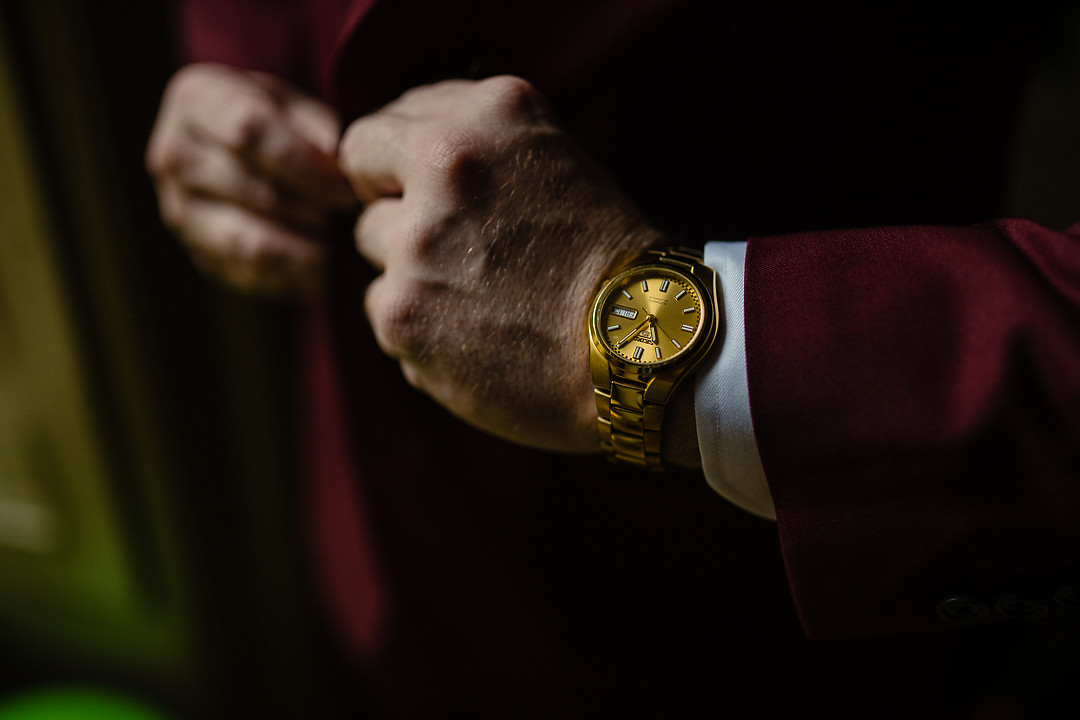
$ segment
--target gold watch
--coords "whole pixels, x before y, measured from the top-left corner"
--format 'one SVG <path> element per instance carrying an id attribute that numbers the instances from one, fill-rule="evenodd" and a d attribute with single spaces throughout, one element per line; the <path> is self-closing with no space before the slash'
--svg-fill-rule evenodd
<path id="1" fill-rule="evenodd" d="M 704 264 L 701 252 L 688 249 L 674 248 L 647 252 L 604 282 L 594 301 L 589 318 L 591 358 L 590 367 L 598 415 L 598 428 L 601 445 L 611 460 L 659 470 L 663 469 L 661 441 L 664 411 L 676 387 L 710 351 L 718 334 L 719 316 L 716 272 Z"/>

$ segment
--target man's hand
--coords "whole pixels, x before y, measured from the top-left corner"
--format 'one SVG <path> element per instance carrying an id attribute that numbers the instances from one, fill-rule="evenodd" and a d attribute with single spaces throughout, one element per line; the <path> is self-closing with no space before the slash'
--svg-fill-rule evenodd
<path id="1" fill-rule="evenodd" d="M 335 153 L 340 127 L 333 109 L 271 76 L 200 63 L 180 70 L 168 85 L 146 155 L 146 166 L 155 179 L 163 221 L 182 239 L 197 267 L 238 289 L 274 296 L 311 297 L 320 288 L 324 252 L 319 235 L 331 212 L 355 206 L 356 200 L 336 162 Z"/>
<path id="2" fill-rule="evenodd" d="M 540 95 L 523 79 L 500 77 L 479 82 L 451 81 L 414 89 L 379 112 L 356 121 L 347 129 L 340 151 L 341 165 L 366 208 L 355 227 L 358 250 L 383 273 L 371 284 L 366 297 L 367 312 L 380 348 L 399 360 L 406 379 L 470 423 L 502 437 L 533 446 L 573 452 L 597 451 L 596 411 L 590 382 L 586 314 L 603 276 L 614 265 L 662 242 L 661 234 L 648 225 L 616 187 L 553 123 Z"/>

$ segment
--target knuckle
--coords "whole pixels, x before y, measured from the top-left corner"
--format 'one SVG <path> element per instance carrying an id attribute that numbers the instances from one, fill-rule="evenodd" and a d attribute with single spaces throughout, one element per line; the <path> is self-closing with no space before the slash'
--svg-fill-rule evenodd
<path id="1" fill-rule="evenodd" d="M 447 92 L 464 85 L 471 85 L 472 81 L 449 79 L 427 84 L 422 84 L 411 87 L 402 92 L 397 98 L 383 108 L 392 111 L 404 111 L 411 107 L 426 107 L 433 102 L 438 103 L 440 98 L 446 97 Z"/>
<path id="2" fill-rule="evenodd" d="M 424 307 L 424 302 L 417 291 L 391 286 L 384 277 L 372 284 L 367 295 L 366 302 L 368 316 L 380 346 L 390 355 L 412 357 L 422 352 Z"/>
<path id="3" fill-rule="evenodd" d="M 193 62 L 185 65 L 178 69 L 173 76 L 172 84 L 180 87 L 185 88 L 193 84 L 198 85 L 203 83 L 207 77 L 212 76 L 218 66 L 211 63 Z"/>
<path id="4" fill-rule="evenodd" d="M 275 111 L 268 100 L 252 94 L 242 94 L 235 98 L 222 118 L 223 141 L 226 147 L 241 154 L 250 153 L 262 143 L 274 120 Z"/>
<path id="5" fill-rule="evenodd" d="M 171 77 L 164 90 L 162 106 L 181 114 L 189 113 L 203 104 L 208 96 L 213 96 L 222 83 L 222 77 L 225 72 L 225 68 L 209 63 L 192 63 L 182 67 Z"/>
<path id="6" fill-rule="evenodd" d="M 193 93 L 202 84 L 205 74 L 205 70 L 200 64 L 189 64 L 179 69 L 167 83 L 164 95 L 164 101 L 166 105 L 181 103 Z"/>
<path id="7" fill-rule="evenodd" d="M 394 101 L 387 107 L 395 107 L 408 104 L 425 97 L 429 95 L 436 86 L 433 84 L 421 84 L 407 89 Z"/>
<path id="8" fill-rule="evenodd" d="M 400 365 L 403 377 L 410 386 L 418 390 L 424 390 L 425 386 L 421 369 L 415 364 L 407 362 L 401 362 Z"/>
<path id="9" fill-rule="evenodd" d="M 422 221 L 417 221 L 407 232 L 404 247 L 407 254 L 407 258 L 411 263 L 422 266 L 440 265 L 444 261 L 453 233 L 452 221 L 449 217 L 437 220 L 429 219 Z"/>
<path id="10" fill-rule="evenodd" d="M 183 133 L 177 131 L 174 120 L 164 117 L 160 117 L 149 139 L 144 156 L 144 164 L 147 171 L 154 178 L 164 178 L 180 175 L 191 162 L 193 153 L 191 147 Z"/>
<path id="11" fill-rule="evenodd" d="M 428 164 L 434 171 L 443 176 L 451 183 L 459 183 L 469 180 L 481 172 L 484 158 L 484 152 L 477 139 L 469 130 L 451 127 L 440 127 L 437 131 L 433 132 L 428 140 Z"/>
<path id="12" fill-rule="evenodd" d="M 172 144 L 167 142 L 162 135 L 155 133 L 151 138 L 146 151 L 144 161 L 146 169 L 152 176 L 161 177 L 174 173 L 179 163 L 178 153 Z"/>
<path id="13" fill-rule="evenodd" d="M 511 117 L 533 117 L 543 105 L 543 100 L 541 95 L 532 84 L 520 77 L 508 75 L 503 75 L 486 79 L 480 83 L 480 89 L 485 94 L 488 106 L 496 113 Z"/>
<path id="14" fill-rule="evenodd" d="M 356 161 L 359 149 L 365 141 L 366 135 L 372 116 L 365 116 L 351 122 L 343 134 L 338 146 L 338 156 L 344 172 L 348 175 L 357 174 Z"/>
<path id="15" fill-rule="evenodd" d="M 164 190 L 159 193 L 159 210 L 162 221 L 165 226 L 174 232 L 179 232 L 183 229 L 186 219 L 186 209 L 184 200 L 178 192 L 171 190 Z"/>

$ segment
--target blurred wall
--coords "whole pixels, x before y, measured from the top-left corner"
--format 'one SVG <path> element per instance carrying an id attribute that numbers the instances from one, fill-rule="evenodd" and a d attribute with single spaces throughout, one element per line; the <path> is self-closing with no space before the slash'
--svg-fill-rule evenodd
<path id="1" fill-rule="evenodd" d="M 0 1 L 0 699 L 33 686 L 89 682 L 146 697 L 180 716 L 311 716 L 335 701 L 328 679 L 333 662 L 324 648 L 307 569 L 294 448 L 292 308 L 250 302 L 203 282 L 161 227 L 141 159 L 162 88 L 174 68 L 169 6 L 163 2 L 64 0 Z"/>

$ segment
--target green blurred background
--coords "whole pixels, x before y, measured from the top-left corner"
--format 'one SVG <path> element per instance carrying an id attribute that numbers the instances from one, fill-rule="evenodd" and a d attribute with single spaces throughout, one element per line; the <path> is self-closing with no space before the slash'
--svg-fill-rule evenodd
<path id="1" fill-rule="evenodd" d="M 0 718 L 84 717 L 49 713 L 48 708 L 98 707 L 97 717 L 129 717 L 103 691 L 118 693 L 174 717 L 312 717 L 331 712 L 333 684 L 305 562 L 293 435 L 292 308 L 245 300 L 202 281 L 158 222 L 152 188 L 142 168 L 142 155 L 164 84 L 175 66 L 169 5 L 156 1 L 3 0 L 0 4 Z M 25 714 L 37 702 L 39 715 Z"/>

